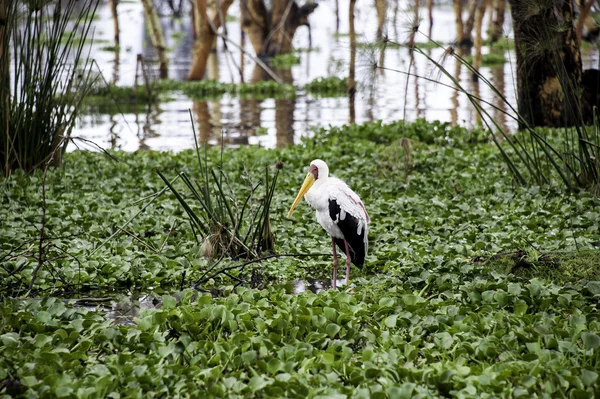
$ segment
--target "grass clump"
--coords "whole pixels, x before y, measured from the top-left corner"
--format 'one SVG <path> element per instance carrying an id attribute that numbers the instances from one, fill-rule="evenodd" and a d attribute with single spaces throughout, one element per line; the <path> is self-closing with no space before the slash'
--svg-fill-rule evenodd
<path id="1" fill-rule="evenodd" d="M 320 77 L 315 79 L 304 86 L 304 90 L 308 93 L 318 96 L 324 97 L 329 96 L 341 96 L 346 95 L 348 91 L 347 84 L 347 79 L 333 76 L 331 77 L 325 77 L 327 78 Z"/>
<path id="2" fill-rule="evenodd" d="M 4 27 L 0 31 L 0 47 L 5 50 L 0 62 L 0 169 L 4 175 L 9 175 L 18 168 L 29 172 L 52 163 L 55 167 L 60 164 L 83 100 L 93 83 L 90 76 L 91 62 L 84 54 L 84 42 L 88 35 L 98 2 L 94 0 L 86 0 L 79 3 L 72 1 L 45 4 L 41 7 L 34 7 L 15 1 L 4 3 L 7 20 L 0 22 Z M 50 20 L 42 21 L 42 14 L 50 16 Z"/>
<path id="3" fill-rule="evenodd" d="M 157 171 L 161 178 L 173 193 L 186 213 L 193 233 L 201 247 L 201 255 L 208 258 L 217 258 L 225 256 L 236 258 L 255 258 L 265 252 L 273 250 L 275 244 L 270 222 L 270 208 L 280 170 L 284 167 L 282 162 L 278 163 L 271 181 L 269 165 L 265 166 L 265 179 L 254 184 L 247 173 L 246 178 L 249 183 L 248 189 L 242 196 L 236 193 L 229 182 L 232 173 L 225 171 L 222 152 L 219 164 L 215 167 L 209 166 L 206 146 L 202 155 L 196 141 L 198 168 L 197 173 L 190 175 L 184 171 L 179 172 L 178 176 L 183 182 L 188 195 L 184 195 L 182 190 L 175 187 L 158 168 Z M 264 197 L 259 197 L 257 189 L 261 186 L 265 189 Z"/>

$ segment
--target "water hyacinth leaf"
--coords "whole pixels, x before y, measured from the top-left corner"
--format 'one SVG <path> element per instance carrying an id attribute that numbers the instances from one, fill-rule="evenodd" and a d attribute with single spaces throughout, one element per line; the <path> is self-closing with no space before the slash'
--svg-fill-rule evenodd
<path id="1" fill-rule="evenodd" d="M 4 346 L 9 347 L 15 347 L 19 345 L 19 336 L 18 334 L 14 332 L 9 332 L 11 333 L 6 333 L 1 335 L 0 338 L 1 339 Z"/>
<path id="2" fill-rule="evenodd" d="M 248 386 L 248 387 L 251 391 L 252 392 L 257 392 L 261 390 L 271 383 L 261 376 L 253 376 L 250 380 Z"/>
<path id="3" fill-rule="evenodd" d="M 386 317 L 385 321 L 385 325 L 389 328 L 396 328 L 397 316 L 398 315 L 394 314 L 387 317 Z"/>
<path id="4" fill-rule="evenodd" d="M 584 332 L 583 334 L 582 332 L 582 338 L 585 348 L 590 349 L 595 349 L 599 347 L 600 345 L 600 336 L 597 335 L 593 333 Z"/>
<path id="5" fill-rule="evenodd" d="M 338 325 L 334 323 L 329 323 L 325 328 L 325 332 L 328 336 L 329 334 L 329 338 L 333 338 L 339 333 L 342 328 Z"/>
<path id="6" fill-rule="evenodd" d="M 169 295 L 163 295 L 162 298 L 162 305 L 164 309 L 172 309 L 176 307 L 176 304 L 177 302 L 175 298 Z"/>
<path id="7" fill-rule="evenodd" d="M 581 379 L 582 379 L 583 384 L 587 386 L 591 386 L 597 382 L 598 378 L 598 373 L 595 372 L 590 370 L 584 369 L 582 369 Z"/>

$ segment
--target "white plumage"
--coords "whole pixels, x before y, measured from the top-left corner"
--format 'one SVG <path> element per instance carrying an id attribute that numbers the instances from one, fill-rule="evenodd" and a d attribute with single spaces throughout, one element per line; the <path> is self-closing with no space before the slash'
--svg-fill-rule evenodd
<path id="1" fill-rule="evenodd" d="M 362 268 L 368 248 L 368 241 L 367 236 L 370 219 L 362 202 L 359 197 L 348 185 L 338 178 L 329 176 L 329 168 L 325 162 L 317 159 L 311 162 L 307 176 L 288 214 L 289 217 L 303 196 L 312 208 L 316 209 L 317 222 L 331 235 L 334 258 L 334 269 L 333 288 L 336 284 L 337 266 L 336 244 L 346 253 L 346 283 L 349 283 L 350 262 Z"/>

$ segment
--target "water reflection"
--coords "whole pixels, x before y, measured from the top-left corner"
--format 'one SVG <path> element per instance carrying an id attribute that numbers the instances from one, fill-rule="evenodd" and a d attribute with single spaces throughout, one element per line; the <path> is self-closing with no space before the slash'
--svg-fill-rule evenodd
<path id="1" fill-rule="evenodd" d="M 310 135 L 312 126 L 338 126 L 352 122 L 361 123 L 373 120 L 388 122 L 423 118 L 473 126 L 478 116 L 465 96 L 450 88 L 430 83 L 428 78 L 452 85 L 451 80 L 439 73 L 423 55 L 412 53 L 405 47 L 388 46 L 379 52 L 362 50 L 356 52 L 356 78 L 359 91 L 352 99 L 314 97 L 301 91 L 304 85 L 316 78 L 329 76 L 348 77 L 350 56 L 349 21 L 349 0 L 339 0 L 339 35 L 335 35 L 337 19 L 332 7 L 318 7 L 311 16 L 311 29 L 317 49 L 311 52 L 298 52 L 301 62 L 288 71 L 275 71 L 285 82 L 292 83 L 299 89 L 295 98 L 255 99 L 233 97 L 226 95 L 219 99 L 195 101 L 179 93 L 168 94 L 176 101 L 162 103 L 153 108 L 132 108 L 125 112 L 82 116 L 73 134 L 95 142 L 106 148 L 117 148 L 130 151 L 141 148 L 176 151 L 193 147 L 194 143 L 188 110 L 192 110 L 202 142 L 219 143 L 222 131 L 225 145 L 259 145 L 269 147 L 283 147 L 297 142 L 299 137 Z M 103 41 L 93 47 L 91 53 L 107 81 L 120 85 L 131 85 L 136 74 L 136 54 L 142 54 L 145 61 L 156 59 L 156 53 L 150 43 L 140 2 L 119 2 L 119 17 L 121 21 L 120 51 L 115 52 L 100 51 L 107 42 L 114 43 L 112 14 L 106 1 L 98 7 L 98 18 L 94 23 L 95 39 Z M 211 55 L 208 67 L 209 77 L 224 82 L 254 82 L 268 78 L 252 59 L 231 45 L 227 50 L 219 40 L 216 54 Z M 185 79 L 190 66 L 193 43 L 191 20 L 187 17 L 175 20 L 166 17 L 161 20 L 169 50 L 169 78 L 177 80 Z M 433 24 L 429 37 L 446 45 L 454 39 L 455 18 L 452 3 L 441 3 L 432 8 Z M 481 67 L 481 73 L 490 80 L 511 104 L 516 104 L 512 74 L 515 67 L 513 50 L 504 56 L 513 61 L 501 68 Z M 358 43 L 373 43 L 377 34 L 378 21 L 374 3 L 369 6 L 357 4 L 355 25 Z M 504 106 L 503 101 L 487 85 L 467 83 L 469 72 L 451 57 L 443 65 L 464 87 L 497 106 Z M 387 5 L 390 14 L 383 32 L 395 33 L 395 42 L 402 43 L 409 39 L 407 20 L 414 15 L 402 2 Z M 252 53 L 250 42 L 244 38 L 239 20 L 227 23 L 228 37 Z M 481 102 L 499 124 L 509 129 L 517 127 L 515 121 Z M 308 30 L 301 29 L 293 37 L 296 48 L 307 48 L 310 44 Z M 598 66 L 598 50 L 582 51 L 584 68 Z M 433 60 L 442 60 L 444 48 L 434 48 L 426 51 Z M 363 73 L 362 68 L 378 63 L 380 73 Z M 158 76 L 157 65 L 148 65 L 150 80 Z M 427 79 L 405 78 L 410 64 L 413 72 Z M 429 2 L 421 1 L 421 15 L 427 15 Z M 414 38 L 419 43 L 429 39 L 421 33 Z M 513 30 L 509 17 L 505 24 L 505 32 Z M 232 17 L 240 14 L 235 4 L 231 10 Z"/>

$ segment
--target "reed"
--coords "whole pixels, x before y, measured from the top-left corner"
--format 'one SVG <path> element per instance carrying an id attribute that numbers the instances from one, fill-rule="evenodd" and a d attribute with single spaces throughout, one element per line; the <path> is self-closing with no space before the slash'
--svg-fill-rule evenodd
<path id="1" fill-rule="evenodd" d="M 88 46 L 85 40 L 91 36 L 90 28 L 99 0 L 70 0 L 58 2 L 47 2 L 43 5 L 17 1 L 8 2 L 5 10 L 7 18 L 5 28 L 0 31 L 0 44 L 3 54 L 0 63 L 0 97 L 2 104 L 0 115 L 0 168 L 5 176 L 10 175 L 15 168 L 30 172 L 47 164 L 59 166 L 80 108 L 81 103 L 92 84 L 90 75 L 91 61 L 85 51 Z"/>

